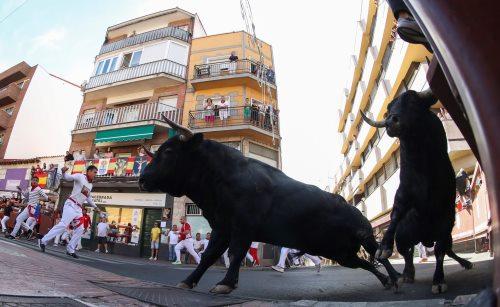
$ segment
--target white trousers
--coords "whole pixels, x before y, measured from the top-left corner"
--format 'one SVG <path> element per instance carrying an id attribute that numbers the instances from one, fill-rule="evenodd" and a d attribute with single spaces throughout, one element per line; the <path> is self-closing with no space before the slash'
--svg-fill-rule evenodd
<path id="1" fill-rule="evenodd" d="M 41 240 L 42 243 L 46 245 L 50 241 L 58 235 L 62 234 L 66 230 L 73 220 L 82 216 L 82 209 L 72 201 L 66 200 L 64 205 L 62 217 L 59 223 L 51 228 L 51 229 Z M 73 230 L 73 234 L 70 242 L 67 246 L 67 251 L 73 254 L 80 238 L 83 233 L 83 225 L 80 225 L 79 227 Z"/>
<path id="2" fill-rule="evenodd" d="M 25 221 L 27 222 L 22 223 L 22 227 L 26 229 L 33 230 L 37 223 L 36 219 L 33 217 L 27 217 L 29 218 Z"/>
<path id="3" fill-rule="evenodd" d="M 17 217 L 15 226 L 12 232 L 11 231 L 11 236 L 16 236 L 17 234 L 17 233 L 24 222 L 28 219 L 29 215 L 28 211 L 28 207 L 26 207 Z"/>
<path id="4" fill-rule="evenodd" d="M 427 258 L 426 247 L 421 243 L 420 242 L 417 246 L 418 251 L 420 259 L 421 258 Z"/>
<path id="5" fill-rule="evenodd" d="M 7 230 L 7 223 L 10 218 L 9 216 L 4 216 L 1 221 L 2 231 L 3 232 L 5 233 Z"/>
<path id="6" fill-rule="evenodd" d="M 254 258 L 249 254 L 251 253 L 247 252 L 246 257 L 252 264 L 254 260 Z"/>
<path id="7" fill-rule="evenodd" d="M 188 253 L 194 258 L 197 264 L 201 263 L 200 262 L 200 256 L 195 252 L 193 244 L 194 244 L 194 240 L 192 238 L 188 238 L 179 242 L 175 247 L 175 251 L 177 259 L 177 261 L 180 261 L 181 257 L 180 256 L 181 250 L 185 248 Z"/>
<path id="8" fill-rule="evenodd" d="M 285 268 L 286 264 L 285 264 L 287 256 L 290 251 L 290 249 L 285 247 L 282 247 L 280 253 L 280 258 L 278 264 L 279 267 Z M 321 263 L 321 259 L 319 257 L 310 255 L 308 254 L 304 254 L 305 257 L 309 259 L 316 265 L 320 264 Z"/>
<path id="9" fill-rule="evenodd" d="M 228 256 L 228 249 L 225 249 L 227 250 L 223 253 L 223 257 L 226 268 L 229 268 L 230 264 L 230 260 Z"/>

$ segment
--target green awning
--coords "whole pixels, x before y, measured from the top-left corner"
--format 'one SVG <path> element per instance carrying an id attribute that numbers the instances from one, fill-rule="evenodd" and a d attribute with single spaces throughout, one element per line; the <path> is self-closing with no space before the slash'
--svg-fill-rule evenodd
<path id="1" fill-rule="evenodd" d="M 121 142 L 137 140 L 146 139 L 152 139 L 154 130 L 154 125 L 148 125 L 144 126 L 139 126 L 124 128 L 110 130 L 98 131 L 96 134 L 95 143 L 112 142 Z"/>

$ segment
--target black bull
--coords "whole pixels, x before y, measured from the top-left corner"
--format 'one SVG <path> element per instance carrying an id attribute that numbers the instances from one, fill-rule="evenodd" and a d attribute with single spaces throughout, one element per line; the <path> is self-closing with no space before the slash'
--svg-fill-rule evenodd
<path id="1" fill-rule="evenodd" d="M 373 257 L 378 247 L 370 223 L 355 206 L 350 205 L 340 196 L 323 191 L 316 187 L 291 179 L 279 170 L 254 159 L 244 157 L 239 151 L 210 140 L 204 140 L 202 134 L 194 134 L 185 128 L 165 119 L 180 134 L 169 139 L 155 153 L 151 162 L 144 170 L 140 178 L 140 188 L 149 191 L 160 190 L 176 197 L 187 196 L 199 206 L 212 229 L 212 235 L 207 249 L 202 255 L 200 264 L 179 286 L 187 288 L 194 287 L 208 268 L 216 262 L 227 248 L 232 256 L 226 276 L 211 291 L 217 293 L 228 293 L 237 287 L 240 265 L 252 241 L 262 242 L 291 248 L 337 261 L 342 266 L 353 268 L 362 268 L 373 273 L 385 287 L 397 286 L 398 274 L 387 260 L 381 260 L 391 278 L 378 271 L 371 262 L 359 258 L 357 254 L 361 245 Z"/>

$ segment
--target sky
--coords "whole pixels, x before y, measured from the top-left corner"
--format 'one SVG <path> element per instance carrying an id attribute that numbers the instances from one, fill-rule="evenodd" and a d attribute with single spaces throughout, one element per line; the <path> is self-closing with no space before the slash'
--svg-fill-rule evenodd
<path id="1" fill-rule="evenodd" d="M 306 1 L 263 0 L 250 0 L 257 37 L 273 45 L 281 125 L 283 171 L 291 177 L 324 189 L 333 185 L 333 175 L 341 161 L 340 149 L 341 141 L 337 131 L 338 121 L 337 111 L 343 103 L 342 92 L 348 78 L 349 55 L 353 53 L 356 22 L 360 15 L 361 0 L 337 1 L 312 0 Z M 0 0 L 0 72 L 24 60 L 31 65 L 39 64 L 52 73 L 78 84 L 88 79 L 93 68 L 93 62 L 103 42 L 107 26 L 172 7 L 178 7 L 199 15 L 208 35 L 244 30 L 245 26 L 241 14 L 239 0 L 96 0 L 77 1 L 56 0 Z"/>

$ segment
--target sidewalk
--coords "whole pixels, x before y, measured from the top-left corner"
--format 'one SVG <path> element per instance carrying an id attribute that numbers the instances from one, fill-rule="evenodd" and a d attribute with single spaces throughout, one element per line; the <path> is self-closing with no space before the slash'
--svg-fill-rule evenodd
<path id="1" fill-rule="evenodd" d="M 305 301 L 264 301 L 234 296 L 218 296 L 200 292 L 180 289 L 162 284 L 147 281 L 142 281 L 97 269 L 62 258 L 52 249 L 47 253 L 42 253 L 25 241 L 17 242 L 0 238 L 0 305 L 17 306 L 25 306 L 31 304 L 42 304 L 61 306 L 228 306 L 322 306 L 403 306 L 411 303 L 413 307 L 424 306 L 449 306 L 453 302 L 439 299 L 412 301 L 357 303 Z M 120 261 L 120 256 L 96 254 L 92 252 L 84 252 L 79 260 L 85 263 L 85 258 L 95 257 L 104 258 L 115 261 Z M 141 264 L 163 267 L 169 264 L 137 259 Z M 467 302 L 468 298 L 462 299 Z"/>

